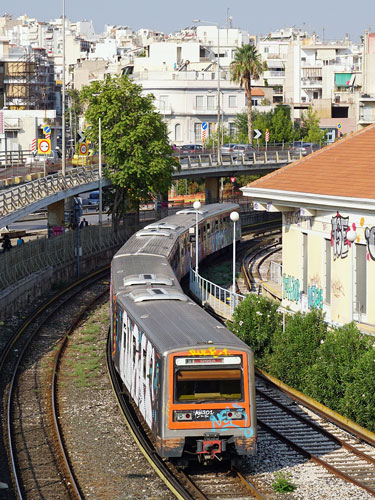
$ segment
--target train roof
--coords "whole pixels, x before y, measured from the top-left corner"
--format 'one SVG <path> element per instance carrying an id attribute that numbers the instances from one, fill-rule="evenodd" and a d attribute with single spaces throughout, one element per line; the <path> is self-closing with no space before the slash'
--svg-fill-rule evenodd
<path id="1" fill-rule="evenodd" d="M 169 255 L 179 235 L 195 225 L 196 221 L 196 211 L 191 208 L 178 211 L 174 214 L 146 226 L 141 230 L 134 234 L 125 244 L 118 253 L 123 252 L 135 254 L 139 253 L 143 253 L 165 255 Z M 229 211 L 238 210 L 238 205 L 233 203 L 218 203 L 205 206 L 204 204 L 199 211 L 198 221 L 213 216 L 222 214 Z"/>
<path id="2" fill-rule="evenodd" d="M 161 354 L 172 350 L 188 348 L 199 345 L 206 346 L 210 344 L 241 349 L 248 349 L 246 345 L 221 324 L 185 295 L 166 258 L 158 255 L 135 255 L 118 253 L 112 263 L 112 272 L 113 288 L 116 292 L 116 301 L 118 305 L 122 306 L 145 333 Z"/>

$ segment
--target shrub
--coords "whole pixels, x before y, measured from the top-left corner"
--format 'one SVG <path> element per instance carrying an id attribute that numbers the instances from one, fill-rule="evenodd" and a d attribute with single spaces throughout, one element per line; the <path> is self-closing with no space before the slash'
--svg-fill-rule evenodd
<path id="1" fill-rule="evenodd" d="M 276 479 L 272 484 L 273 487 L 276 492 L 284 493 L 293 492 L 296 488 L 296 486 L 292 483 L 291 483 L 289 479 L 289 475 L 287 476 L 281 473 L 281 472 L 276 474 Z"/>
<path id="2" fill-rule="evenodd" d="M 236 309 L 233 316 L 233 322 L 228 325 L 229 329 L 252 348 L 254 352 L 258 366 L 264 366 L 267 357 L 271 351 L 272 341 L 274 335 L 281 327 L 281 315 L 277 312 L 278 304 L 264 297 L 250 294 L 244 300 Z"/>
<path id="3" fill-rule="evenodd" d="M 315 363 L 308 368 L 303 389 L 307 394 L 333 409 L 339 412 L 345 408 L 345 404 L 343 400 L 348 384 L 352 383 L 354 370 L 360 358 L 368 349 L 370 345 L 370 339 L 362 335 L 353 323 L 350 323 L 334 330 L 329 331 L 324 342 L 319 348 L 318 356 Z"/>
<path id="4" fill-rule="evenodd" d="M 345 416 L 354 420 L 359 424 L 374 432 L 375 432 L 375 414 L 374 410 L 375 406 L 375 349 L 372 348 L 360 357 L 356 366 L 353 371 L 352 377 L 352 381 L 346 388 L 345 395 L 342 404 L 342 410 Z"/>
<path id="5" fill-rule="evenodd" d="M 284 333 L 280 330 L 276 336 L 275 335 L 273 348 L 274 352 L 270 360 L 269 365 L 270 372 L 275 376 L 294 388 L 298 389 L 302 387 L 306 369 L 315 362 L 319 346 L 326 336 L 327 332 L 327 326 L 324 322 L 323 314 L 317 310 L 313 310 L 308 313 L 298 313 L 293 316 L 288 317 Z"/>

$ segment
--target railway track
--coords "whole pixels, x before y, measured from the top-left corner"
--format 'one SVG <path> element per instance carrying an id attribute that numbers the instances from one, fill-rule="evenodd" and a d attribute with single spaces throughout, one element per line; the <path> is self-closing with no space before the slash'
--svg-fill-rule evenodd
<path id="1" fill-rule="evenodd" d="M 6 399 L 6 422 L 9 464 L 9 471 L 6 477 L 4 464 L 2 468 L 2 480 L 5 478 L 12 483 L 18 498 L 81 498 L 80 491 L 69 462 L 58 422 L 56 387 L 58 360 L 61 349 L 56 353 L 56 349 L 62 338 L 66 338 L 96 301 L 104 294 L 108 292 L 108 284 L 103 284 L 103 278 L 109 272 L 101 270 L 75 284 L 41 306 L 8 341 L 0 356 L 1 390 Z M 1 456 L 1 463 L 5 463 L 7 457 Z"/>
<path id="2" fill-rule="evenodd" d="M 284 394 L 264 380 L 258 377 L 256 385 L 257 417 L 260 430 L 277 439 L 280 444 L 280 453 L 285 453 L 285 446 L 291 449 L 306 460 L 310 461 L 324 468 L 329 473 L 357 486 L 371 495 L 375 496 L 375 448 L 360 440 L 355 434 L 355 429 L 351 429 L 352 433 L 347 432 L 329 421 L 330 416 L 320 409 L 320 416 Z"/>

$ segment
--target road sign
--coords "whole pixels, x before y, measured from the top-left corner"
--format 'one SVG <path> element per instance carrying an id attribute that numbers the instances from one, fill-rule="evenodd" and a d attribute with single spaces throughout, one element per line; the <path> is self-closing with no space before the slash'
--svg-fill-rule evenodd
<path id="1" fill-rule="evenodd" d="M 269 140 L 269 131 L 270 130 L 266 129 L 265 136 L 265 142 L 268 142 Z"/>
<path id="2" fill-rule="evenodd" d="M 207 130 L 208 126 L 207 122 L 204 122 L 201 124 L 202 130 Z"/>
<path id="3" fill-rule="evenodd" d="M 85 137 L 83 132 L 79 130 L 78 129 L 79 141 L 81 143 L 85 141 Z"/>
<path id="4" fill-rule="evenodd" d="M 262 135 L 261 131 L 257 129 L 255 129 L 254 132 L 254 139 L 259 139 Z"/>
<path id="5" fill-rule="evenodd" d="M 51 151 L 51 141 L 46 139 L 38 139 L 38 154 L 49 154 Z"/>
<path id="6" fill-rule="evenodd" d="M 340 129 L 342 128 L 342 124 L 340 123 L 338 123 L 337 128 Z"/>
<path id="7" fill-rule="evenodd" d="M 79 151 L 80 155 L 84 155 L 83 156 L 87 155 L 88 151 L 88 147 L 86 143 L 81 143 L 79 147 Z"/>
<path id="8" fill-rule="evenodd" d="M 230 179 L 233 184 L 236 180 L 236 178 L 235 177 L 231 177 Z"/>
<path id="9" fill-rule="evenodd" d="M 47 125 L 46 124 L 43 128 L 43 133 L 46 134 L 50 134 L 51 130 L 51 127 Z"/>

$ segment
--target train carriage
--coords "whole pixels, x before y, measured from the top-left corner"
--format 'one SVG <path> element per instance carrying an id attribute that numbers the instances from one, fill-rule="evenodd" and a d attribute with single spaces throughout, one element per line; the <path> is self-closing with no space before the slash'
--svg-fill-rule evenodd
<path id="1" fill-rule="evenodd" d="M 112 318 L 111 337 L 112 359 L 125 387 L 152 433 L 158 453 L 164 457 L 175 457 L 182 463 L 192 460 L 205 461 L 227 457 L 232 459 L 255 452 L 256 431 L 253 353 L 246 345 L 186 296 L 179 283 L 179 278 L 187 272 L 196 247 L 191 240 L 191 229 L 195 224 L 195 211 L 184 211 L 147 227 L 135 234 L 114 257 L 112 264 Z M 229 222 L 229 214 L 237 207 L 231 203 L 204 207 L 200 215 L 199 226 L 200 258 L 227 247 L 233 239 L 233 227 Z"/>

